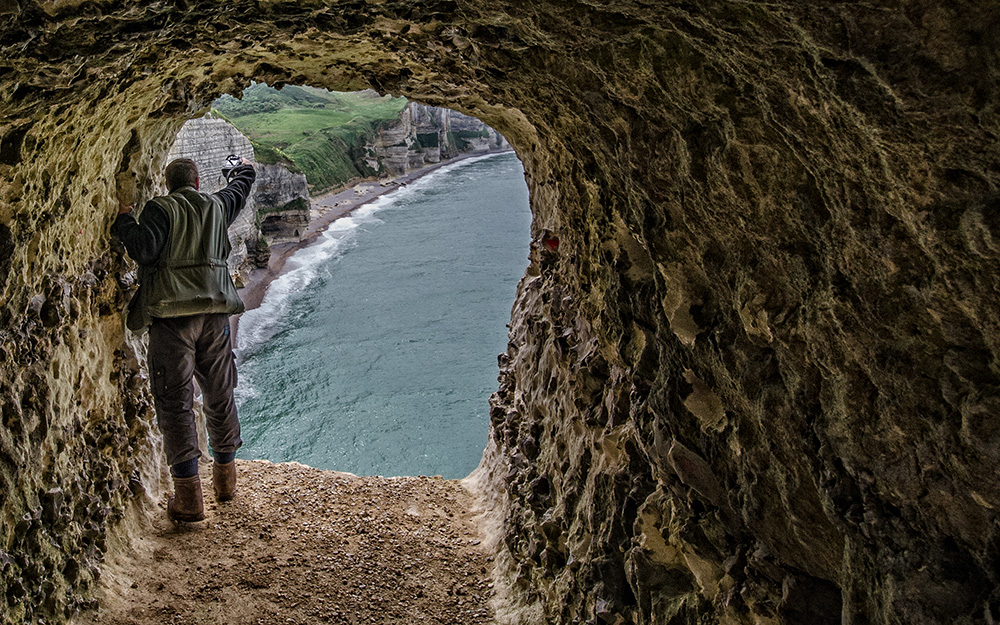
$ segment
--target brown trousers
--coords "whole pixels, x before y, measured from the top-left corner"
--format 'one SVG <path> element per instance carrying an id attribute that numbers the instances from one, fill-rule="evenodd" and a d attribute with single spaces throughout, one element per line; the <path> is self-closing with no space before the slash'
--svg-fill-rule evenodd
<path id="1" fill-rule="evenodd" d="M 234 397 L 237 376 L 229 325 L 229 314 L 219 313 L 170 318 L 153 318 L 149 333 L 148 363 L 158 424 L 162 432 L 167 463 L 171 466 L 200 456 L 193 404 L 195 378 L 202 392 L 210 445 L 215 452 L 235 452 L 241 444 L 240 429 Z"/>

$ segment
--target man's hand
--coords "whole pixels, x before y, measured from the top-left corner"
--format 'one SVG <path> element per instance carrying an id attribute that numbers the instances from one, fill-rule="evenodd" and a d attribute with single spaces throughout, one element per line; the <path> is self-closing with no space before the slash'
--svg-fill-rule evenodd
<path id="1" fill-rule="evenodd" d="M 119 208 L 118 215 L 129 213 L 131 213 L 135 207 L 135 204 L 124 204 L 119 201 Z"/>
<path id="2" fill-rule="evenodd" d="M 241 165 L 253 165 L 253 162 L 249 160 L 245 157 L 241 157 Z"/>

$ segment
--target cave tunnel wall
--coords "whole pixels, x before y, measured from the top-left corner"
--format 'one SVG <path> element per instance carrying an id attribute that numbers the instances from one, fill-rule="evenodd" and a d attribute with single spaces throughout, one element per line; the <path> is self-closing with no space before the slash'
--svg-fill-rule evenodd
<path id="1" fill-rule="evenodd" d="M 236 93 L 252 80 L 350 89 L 366 87 L 473 114 L 505 134 L 525 164 L 534 216 L 531 262 L 514 304 L 509 348 L 492 402 L 490 443 L 480 471 L 503 523 L 501 570 L 523 612 L 501 610 L 501 618 L 567 623 L 963 623 L 1000 618 L 998 535 L 997 263 L 1000 244 L 997 84 L 1000 14 L 992 3 L 878 2 L 594 2 L 474 0 L 282 2 L 36 2 L 0 1 L 0 519 L 0 605 L 10 622 L 58 621 L 89 603 L 101 563 L 126 514 L 156 494 L 160 477 L 149 397 L 121 321 L 131 279 L 121 250 L 107 234 L 116 211 L 116 188 L 133 189 L 140 202 L 158 192 L 165 151 L 179 125 L 224 92 Z"/>

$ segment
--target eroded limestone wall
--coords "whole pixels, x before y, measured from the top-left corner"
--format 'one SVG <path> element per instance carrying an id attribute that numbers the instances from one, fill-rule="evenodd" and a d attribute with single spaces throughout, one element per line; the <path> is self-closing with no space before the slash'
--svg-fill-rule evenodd
<path id="1" fill-rule="evenodd" d="M 11 620 L 57 620 L 87 598 L 108 534 L 151 476 L 149 399 L 122 346 L 122 252 L 108 239 L 116 182 L 134 181 L 140 199 L 156 191 L 167 145 L 184 119 L 204 111 L 215 96 L 259 81 L 292 81 L 341 90 L 367 87 L 475 115 L 510 139 L 526 167 L 534 214 L 532 262 L 513 307 L 511 337 L 492 411 L 491 442 L 479 475 L 502 522 L 501 573 L 524 610 L 501 609 L 500 616 L 558 623 L 969 623 L 998 618 L 997 455 L 998 220 L 997 9 L 988 2 L 751 3 L 422 1 L 359 3 L 200 2 L 132 5 L 6 2 L 0 27 L 0 373 L 4 427 L 0 434 L 0 584 Z"/>
<path id="2" fill-rule="evenodd" d="M 364 149 L 367 156 L 365 161 L 372 170 L 397 176 L 464 153 L 484 153 L 492 151 L 509 150 L 510 146 L 501 134 L 478 119 L 447 108 L 431 106 L 417 102 L 410 102 L 400 113 L 398 120 L 380 128 L 371 142 Z"/>
<path id="3" fill-rule="evenodd" d="M 309 189 L 305 174 L 292 172 L 282 164 L 259 164 L 257 170 L 258 176 L 254 186 L 253 198 L 256 210 L 259 214 L 259 230 L 269 243 L 299 241 L 308 228 L 311 218 L 311 206 Z"/>

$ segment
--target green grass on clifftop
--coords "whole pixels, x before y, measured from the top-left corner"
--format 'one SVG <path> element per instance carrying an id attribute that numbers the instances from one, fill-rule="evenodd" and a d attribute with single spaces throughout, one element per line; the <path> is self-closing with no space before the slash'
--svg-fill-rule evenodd
<path id="1" fill-rule="evenodd" d="M 406 98 L 382 97 L 370 91 L 348 93 L 330 92 L 309 87 L 287 86 L 278 90 L 263 84 L 255 84 L 244 91 L 242 101 L 227 95 L 213 103 L 213 111 L 235 125 L 254 145 L 257 159 L 262 162 L 290 164 L 305 174 L 314 195 L 346 183 L 353 178 L 369 176 L 375 173 L 363 163 L 361 151 L 366 139 L 371 138 L 382 124 L 396 120 L 406 104 Z"/>

